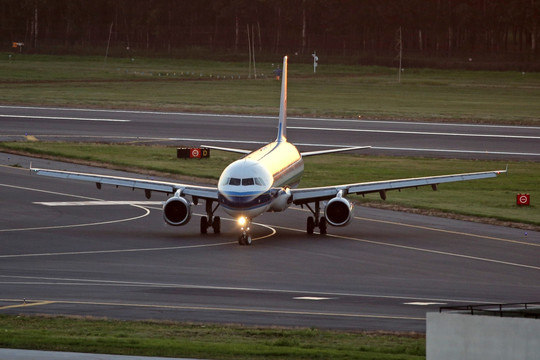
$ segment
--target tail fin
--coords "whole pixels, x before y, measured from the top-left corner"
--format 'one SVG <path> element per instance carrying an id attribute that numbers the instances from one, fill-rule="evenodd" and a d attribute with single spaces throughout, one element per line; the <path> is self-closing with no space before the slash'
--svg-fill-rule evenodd
<path id="1" fill-rule="evenodd" d="M 287 142 L 286 136 L 287 114 L 287 62 L 288 58 L 286 55 L 283 59 L 282 78 L 281 94 L 280 107 L 279 118 L 278 133 L 276 141 L 279 142 Z"/>

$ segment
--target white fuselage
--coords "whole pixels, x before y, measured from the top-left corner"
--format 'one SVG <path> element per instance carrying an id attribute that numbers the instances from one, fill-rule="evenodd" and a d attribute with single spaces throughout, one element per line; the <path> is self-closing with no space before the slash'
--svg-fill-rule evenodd
<path id="1" fill-rule="evenodd" d="M 283 211 L 290 205 L 290 194 L 288 188 L 297 186 L 303 173 L 303 162 L 300 154 L 294 145 L 285 140 L 272 142 L 229 165 L 221 174 L 218 185 L 219 201 L 221 207 L 230 215 L 236 217 L 244 217 L 251 219 L 267 211 Z"/>

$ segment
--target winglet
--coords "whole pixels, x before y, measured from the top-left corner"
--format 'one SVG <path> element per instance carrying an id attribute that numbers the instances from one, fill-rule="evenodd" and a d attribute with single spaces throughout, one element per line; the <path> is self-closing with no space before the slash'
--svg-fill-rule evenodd
<path id="1" fill-rule="evenodd" d="M 287 62 L 288 58 L 286 55 L 283 59 L 282 78 L 281 94 L 280 107 L 279 118 L 278 133 L 276 141 L 278 142 L 287 141 L 286 137 L 287 109 Z"/>
<path id="2" fill-rule="evenodd" d="M 498 170 L 494 171 L 495 175 L 499 175 L 504 174 L 508 175 L 508 165 L 507 163 L 506 168 L 505 170 Z"/>

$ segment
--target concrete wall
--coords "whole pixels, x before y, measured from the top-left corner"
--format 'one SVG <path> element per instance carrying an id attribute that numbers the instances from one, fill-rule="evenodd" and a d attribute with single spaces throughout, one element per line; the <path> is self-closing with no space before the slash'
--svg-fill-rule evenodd
<path id="1" fill-rule="evenodd" d="M 518 360 L 540 360 L 540 319 L 499 317 L 450 313 L 427 313 L 426 348 L 427 360 L 474 360 L 478 359 L 501 360 L 513 359 Z"/>

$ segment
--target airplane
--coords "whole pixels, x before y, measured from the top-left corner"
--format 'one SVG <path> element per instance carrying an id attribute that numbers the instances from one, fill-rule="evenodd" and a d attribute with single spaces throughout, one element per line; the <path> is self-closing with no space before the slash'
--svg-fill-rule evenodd
<path id="1" fill-rule="evenodd" d="M 347 225 L 352 220 L 354 203 L 347 199 L 347 195 L 356 194 L 379 193 L 381 198 L 385 200 L 387 191 L 430 185 L 436 191 L 437 184 L 495 177 L 502 173 L 506 173 L 508 169 L 491 171 L 357 183 L 309 188 L 298 188 L 304 168 L 303 157 L 369 148 L 369 146 L 358 146 L 305 152 L 301 152 L 287 140 L 287 97 L 288 59 L 286 55 L 283 60 L 280 106 L 277 136 L 275 140 L 254 151 L 240 149 L 203 145 L 208 148 L 239 153 L 246 156 L 233 162 L 224 169 L 216 187 L 202 186 L 132 178 L 111 176 L 46 169 L 30 168 L 35 174 L 59 178 L 94 182 L 99 190 L 105 184 L 144 190 L 146 197 L 150 199 L 152 192 L 166 193 L 171 196 L 163 204 L 163 218 L 166 223 L 173 226 L 187 225 L 192 216 L 192 207 L 201 201 L 205 201 L 206 216 L 202 216 L 200 222 L 200 232 L 206 234 L 211 227 L 216 234 L 221 232 L 221 218 L 214 215 L 219 207 L 237 220 L 241 230 L 238 241 L 240 245 L 251 245 L 252 241 L 250 226 L 253 219 L 266 212 L 281 212 L 293 205 L 307 206 L 312 215 L 307 218 L 306 231 L 312 235 L 317 227 L 320 234 L 327 234 L 327 225 L 338 227 Z"/>

